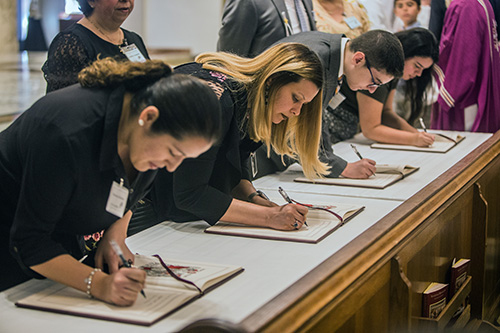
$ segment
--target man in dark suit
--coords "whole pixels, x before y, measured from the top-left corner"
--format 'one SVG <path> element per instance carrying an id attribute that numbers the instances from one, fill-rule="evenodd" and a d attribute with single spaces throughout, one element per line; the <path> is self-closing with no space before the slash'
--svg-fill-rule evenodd
<path id="1" fill-rule="evenodd" d="M 289 42 L 295 42 L 305 44 L 318 54 L 324 68 L 323 109 L 330 107 L 335 108 L 342 100 L 337 93 L 341 84 L 348 84 L 352 90 L 368 90 L 373 93 L 377 87 L 390 81 L 394 78 L 402 76 L 404 65 L 404 56 L 402 46 L 396 36 L 389 32 L 381 30 L 371 30 L 352 40 L 347 39 L 343 35 L 318 32 L 304 32 L 281 39 L 278 43 Z M 375 172 L 374 160 L 363 159 L 353 163 L 349 163 L 333 153 L 327 131 L 323 130 L 322 140 L 324 148 L 320 152 L 320 159 L 331 167 L 329 177 L 337 177 L 342 176 L 350 178 L 367 178 Z M 281 157 L 271 152 L 271 158 L 267 159 L 267 151 L 261 147 L 256 153 L 258 168 L 257 178 L 266 174 L 286 169 L 293 161 L 285 158 L 285 165 L 281 161 Z"/>
<path id="2" fill-rule="evenodd" d="M 225 4 L 222 20 L 222 25 L 219 31 L 219 38 L 217 46 L 217 51 L 222 51 L 231 52 L 246 57 L 254 57 L 282 38 L 299 32 L 316 30 L 312 9 L 312 0 L 297 0 L 289 2 L 290 5 L 285 4 L 285 0 L 227 0 Z"/>

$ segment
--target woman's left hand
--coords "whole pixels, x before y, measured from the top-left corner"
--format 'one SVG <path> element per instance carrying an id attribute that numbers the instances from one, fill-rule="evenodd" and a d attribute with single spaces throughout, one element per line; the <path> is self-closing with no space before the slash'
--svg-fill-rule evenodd
<path id="1" fill-rule="evenodd" d="M 105 262 L 108 266 L 109 272 L 111 274 L 119 270 L 119 269 L 123 264 L 119 257 L 116 254 L 110 243 L 112 239 L 120 246 L 126 260 L 133 262 L 134 256 L 132 252 L 128 248 L 125 243 L 126 233 L 127 229 L 132 213 L 130 210 L 125 215 L 110 226 L 105 232 L 102 239 L 100 241 L 95 256 L 95 267 L 103 269 Z"/>
<path id="2" fill-rule="evenodd" d="M 275 203 L 258 195 L 252 198 L 252 203 L 257 204 L 261 206 L 271 207 L 275 207 L 279 205 Z"/>
<path id="3" fill-rule="evenodd" d="M 99 243 L 95 256 L 95 267 L 103 269 L 105 262 L 108 266 L 109 273 L 111 274 L 119 270 L 119 268 L 123 266 L 123 264 L 121 260 L 116 254 L 110 243 L 112 238 L 106 238 L 106 232 L 102 239 Z M 133 264 L 134 255 L 128 248 L 125 243 L 124 239 L 120 241 L 116 239 L 114 240 L 120 247 L 126 260 Z"/>

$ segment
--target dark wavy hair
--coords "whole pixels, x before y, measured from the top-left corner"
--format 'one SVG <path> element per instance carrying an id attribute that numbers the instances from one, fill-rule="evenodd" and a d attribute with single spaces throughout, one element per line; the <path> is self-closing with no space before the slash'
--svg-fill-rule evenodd
<path id="1" fill-rule="evenodd" d="M 203 81 L 195 77 L 182 74 L 173 74 L 171 66 L 159 60 L 148 60 L 142 63 L 104 58 L 94 62 L 79 73 L 78 80 L 83 87 L 92 88 L 114 88 L 122 86 L 133 95 L 130 103 L 131 117 L 138 116 L 141 111 L 148 106 L 155 106 L 159 111 L 159 117 L 152 125 L 151 130 L 153 134 L 168 134 L 177 139 L 193 136 L 201 137 L 213 142 L 217 141 L 220 137 L 221 119 L 221 110 L 219 100 L 211 88 Z"/>
<path id="2" fill-rule="evenodd" d="M 353 39 L 347 44 L 351 52 L 363 52 L 369 61 L 371 67 L 380 71 L 384 71 L 389 75 L 398 78 L 402 76 L 404 68 L 404 57 L 402 45 L 396 36 L 388 31 L 380 30 L 370 30 Z"/>
<path id="3" fill-rule="evenodd" d="M 94 10 L 89 4 L 87 0 L 77 0 L 77 1 L 79 5 L 79 9 L 81 10 L 85 17 L 90 17 Z"/>
<path id="4" fill-rule="evenodd" d="M 423 28 L 414 28 L 398 32 L 395 34 L 402 44 L 405 56 L 405 60 L 415 57 L 430 57 L 435 64 L 439 59 L 439 44 L 435 36 L 430 30 Z M 427 97 L 427 89 L 432 83 L 432 65 L 430 68 L 423 70 L 422 75 L 406 81 L 405 99 L 410 100 L 411 112 L 408 121 L 411 124 L 422 115 L 423 108 L 423 104 Z"/>

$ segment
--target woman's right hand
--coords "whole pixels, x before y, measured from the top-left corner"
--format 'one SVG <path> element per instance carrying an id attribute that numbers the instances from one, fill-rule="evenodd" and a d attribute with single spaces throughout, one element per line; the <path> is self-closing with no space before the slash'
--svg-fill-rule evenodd
<path id="1" fill-rule="evenodd" d="M 288 204 L 282 206 L 272 207 L 272 213 L 268 217 L 268 227 L 279 230 L 297 230 L 301 228 L 306 220 L 306 216 L 309 208 L 300 205 L 294 204 Z"/>
<path id="2" fill-rule="evenodd" d="M 433 144 L 435 139 L 435 135 L 425 132 L 417 132 L 415 133 L 414 142 L 414 146 L 421 147 L 427 147 Z"/>
<path id="3" fill-rule="evenodd" d="M 109 303 L 120 306 L 130 306 L 136 301 L 138 294 L 145 286 L 146 274 L 144 271 L 136 268 L 128 268 L 122 267 L 117 271 L 109 275 L 102 272 L 97 272 L 94 277 L 94 282 L 92 283 L 91 294 L 95 297 Z"/>
<path id="4" fill-rule="evenodd" d="M 364 179 L 368 178 L 374 174 L 376 170 L 375 164 L 377 163 L 373 160 L 364 158 L 360 160 L 352 163 L 348 163 L 341 175 L 346 178 L 359 179 Z"/>

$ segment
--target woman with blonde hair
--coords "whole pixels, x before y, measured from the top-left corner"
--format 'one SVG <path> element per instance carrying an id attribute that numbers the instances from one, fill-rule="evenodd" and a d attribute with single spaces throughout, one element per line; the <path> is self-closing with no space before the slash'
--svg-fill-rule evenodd
<path id="1" fill-rule="evenodd" d="M 110 248 L 110 240 L 115 241 L 123 250 L 127 259 L 132 260 L 133 256 L 125 244 L 127 228 L 134 207 L 149 190 L 159 168 L 173 172 L 184 159 L 196 157 L 210 148 L 219 138 L 221 119 L 220 105 L 212 90 L 203 82 L 195 77 L 172 73 L 172 68 L 160 61 L 148 61 L 143 63 L 119 62 L 108 58 L 93 63 L 79 74 L 80 84 L 61 89 L 43 97 L 0 134 L 0 229 L 3 274 L 0 283 L 0 291 L 32 277 L 45 277 L 80 290 L 88 295 L 110 303 L 123 306 L 132 304 L 144 285 L 145 272 L 134 268 L 119 268 L 119 259 Z M 98 242 L 97 251 L 89 252 L 84 241 L 93 234 Z M 101 271 L 105 263 L 110 272 Z M 86 256 L 86 262 L 78 262 Z"/>
<path id="2" fill-rule="evenodd" d="M 320 162 L 317 155 L 320 139 L 323 72 L 320 60 L 314 52 L 304 45 L 296 43 L 283 43 L 272 47 L 255 58 L 249 59 L 226 53 L 209 53 L 198 56 L 194 62 L 176 67 L 175 72 L 193 75 L 206 81 L 212 88 L 219 99 L 223 114 L 222 138 L 220 143 L 198 158 L 188 161 L 173 173 L 160 172 L 151 193 L 154 207 L 159 221 L 168 220 L 182 222 L 202 219 L 211 224 L 221 221 L 262 226 L 284 230 L 298 229 L 304 224 L 307 208 L 289 204 L 280 207 L 268 200 L 262 192 L 256 191 L 250 180 L 255 164 L 246 162 L 260 145 L 265 144 L 280 154 L 290 156 L 300 161 L 306 175 L 312 178 L 327 174 L 327 166 Z"/>

